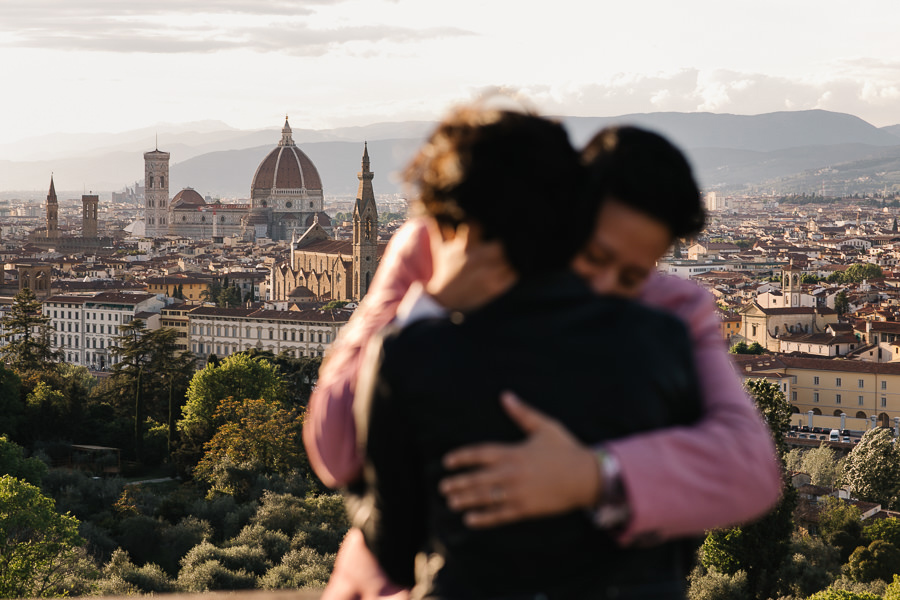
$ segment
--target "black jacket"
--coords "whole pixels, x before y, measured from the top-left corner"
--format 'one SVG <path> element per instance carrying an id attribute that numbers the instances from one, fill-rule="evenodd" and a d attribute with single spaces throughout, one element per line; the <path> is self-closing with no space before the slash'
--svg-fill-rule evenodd
<path id="1" fill-rule="evenodd" d="M 348 506 L 354 525 L 361 526 L 368 544 L 392 581 L 409 586 L 414 583 L 414 557 L 419 551 L 439 555 L 442 568 L 419 574 L 420 585 L 434 598 L 517 598 L 542 593 L 549 598 L 580 598 L 625 597 L 628 586 L 651 583 L 665 592 L 659 598 L 678 598 L 684 582 L 685 547 L 675 542 L 644 549 L 621 549 L 607 532 L 592 525 L 588 514 L 580 511 L 483 530 L 469 530 L 436 489 L 438 481 L 446 475 L 440 458 L 451 449 L 480 441 L 520 441 L 524 436 L 499 407 L 500 391 L 512 390 L 530 404 L 560 420 L 582 442 L 593 445 L 609 439 L 678 424 L 692 424 L 700 415 L 701 405 L 686 327 L 673 317 L 622 299 L 596 297 L 575 274 L 567 273 L 520 284 L 484 308 L 460 318 L 430 319 L 384 335 L 381 354 L 370 373 L 362 373 L 356 400 L 357 425 L 366 455 L 363 477 L 350 492 Z"/>

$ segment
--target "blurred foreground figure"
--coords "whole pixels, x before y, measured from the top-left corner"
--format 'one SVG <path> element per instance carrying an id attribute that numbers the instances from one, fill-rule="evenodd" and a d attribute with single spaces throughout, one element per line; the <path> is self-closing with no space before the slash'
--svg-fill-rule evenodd
<path id="1" fill-rule="evenodd" d="M 593 447 L 574 438 L 558 423 L 510 399 L 504 406 L 530 435 L 523 443 L 479 446 L 452 454 L 446 465 L 483 465 L 483 470 L 445 480 L 443 487 L 454 509 L 467 510 L 466 523 L 478 527 L 598 505 L 597 522 L 622 545 L 670 539 L 758 516 L 777 499 L 780 482 L 769 435 L 744 393 L 725 353 L 710 297 L 690 283 L 661 277 L 653 272 L 654 263 L 675 235 L 684 235 L 703 225 L 698 195 L 683 157 L 665 142 L 661 157 L 644 159 L 620 178 L 602 176 L 613 164 L 633 155 L 633 144 L 619 142 L 657 135 L 632 129 L 601 132 L 586 151 L 592 202 L 600 207 L 597 225 L 573 266 L 599 292 L 638 296 L 643 302 L 669 310 L 689 325 L 694 357 L 699 366 L 703 416 L 694 424 L 635 434 Z M 437 298 L 447 309 L 467 309 L 466 300 L 479 297 L 459 290 L 502 288 L 509 276 L 504 254 L 489 245 L 456 245 L 456 270 L 447 268 L 445 259 L 435 274 L 425 220 L 412 220 L 394 238 L 373 283 L 372 291 L 349 325 L 323 370 L 311 404 L 304 435 L 310 458 L 319 475 L 328 485 L 341 485 L 357 477 L 362 459 L 355 443 L 352 402 L 356 373 L 366 339 L 392 319 L 412 282 L 428 282 L 426 295 L 418 283 L 405 301 L 413 318 L 422 312 L 422 298 Z M 352 530 L 342 548 L 325 598 L 403 596 L 402 590 L 373 575 L 379 571 L 359 532 Z M 624 391 L 621 396 L 596 400 L 613 411 L 643 420 Z M 671 178 L 653 176 L 661 161 L 677 180 L 679 172 L 687 176 L 689 194 L 670 195 Z M 545 221 L 526 231 L 544 249 L 548 243 Z M 522 342 L 549 356 L 560 351 L 541 348 L 533 335 Z M 515 387 L 526 400 L 547 408 L 528 389 Z M 660 347 L 661 341 L 650 331 L 641 348 Z M 603 333 L 587 351 L 588 355 L 610 338 Z M 649 354 L 641 364 L 642 372 L 654 370 Z M 647 203 L 645 196 L 655 195 L 666 204 Z M 515 210 L 528 211 L 525 195 Z M 584 394 L 584 405 L 595 400 L 590 390 Z M 603 364 L 592 365 L 597 380 Z M 523 168 L 521 178 L 527 181 L 532 172 Z M 592 463 L 594 476 L 583 469 Z M 531 212 L 547 215 L 542 207 Z"/>

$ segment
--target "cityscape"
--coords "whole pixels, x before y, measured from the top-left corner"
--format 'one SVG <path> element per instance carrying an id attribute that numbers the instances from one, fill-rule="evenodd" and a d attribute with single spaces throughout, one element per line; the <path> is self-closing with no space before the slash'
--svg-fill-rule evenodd
<path id="1" fill-rule="evenodd" d="M 640 573 L 637 595 L 696 600 L 899 600 L 900 594 L 900 63 L 896 59 L 897 4 L 884 0 L 856 3 L 631 2 L 614 5 L 561 0 L 549 7 L 512 2 L 376 0 L 133 3 L 9 0 L 0 7 L 0 388 L 0 598 L 231 594 L 248 600 L 430 597 L 422 581 L 406 592 L 376 562 L 367 517 L 379 514 L 366 455 L 365 396 L 357 388 L 357 373 L 373 379 L 369 339 L 429 316 L 457 326 L 476 319 L 442 304 L 409 270 L 397 278 L 407 296 L 389 291 L 377 275 L 426 257 L 429 270 L 440 260 L 430 252 L 391 255 L 416 230 L 423 207 L 408 181 L 410 162 L 448 110 L 469 104 L 539 115 L 560 123 L 578 152 L 603 128 L 631 124 L 663 135 L 684 153 L 701 193 L 706 225 L 696 235 L 674 236 L 635 298 L 690 339 L 693 360 L 651 336 L 637 335 L 638 353 L 619 338 L 595 353 L 620 360 L 621 373 L 597 364 L 597 375 L 621 390 L 599 411 L 639 432 L 592 442 L 503 393 L 497 401 L 519 435 L 509 445 L 491 438 L 479 461 L 431 464 L 405 444 L 419 433 L 401 419 L 390 440 L 442 481 L 430 519 L 455 503 L 444 484 L 457 478 L 482 481 L 480 510 L 450 516 L 520 557 L 508 540 L 559 518 L 559 538 L 530 535 L 544 553 L 519 566 L 522 581 L 551 577 L 560 556 L 594 557 L 595 543 L 609 573 Z M 642 432 L 650 418 L 631 398 L 652 387 L 673 355 L 695 368 L 691 420 Z M 548 227 L 565 236 L 581 229 L 581 196 L 541 206 Z M 537 326 L 522 349 L 553 365 L 591 359 L 570 343 L 548 348 Z M 573 564 L 553 590 L 577 599 L 588 575 Z M 432 539 L 417 549 L 420 578 L 444 568 Z M 471 520 L 502 514 L 508 508 L 509 529 Z M 576 480 L 591 496 L 564 504 Z M 601 597 L 630 597 L 630 591 L 610 583 Z M 395 490 L 418 495 L 413 481 L 394 479 Z M 474 424 L 489 418 L 460 409 L 452 410 Z M 534 231 L 533 248 L 545 252 L 543 232 Z M 627 299 L 619 315 L 643 314 Z M 479 597 L 522 598 L 506 589 Z M 426 398 L 442 385 L 425 377 Z M 338 456 L 338 470 L 322 458 L 326 450 Z M 675 590 L 656 585 L 675 574 Z M 632 334 L 647 328 L 623 318 Z M 558 597 L 529 589 L 529 598 Z"/>

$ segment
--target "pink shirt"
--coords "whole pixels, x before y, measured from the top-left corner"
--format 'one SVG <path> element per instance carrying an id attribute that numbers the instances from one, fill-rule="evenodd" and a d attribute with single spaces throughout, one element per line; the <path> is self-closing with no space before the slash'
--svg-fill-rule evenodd
<path id="1" fill-rule="evenodd" d="M 703 418 L 694 425 L 644 433 L 605 444 L 604 448 L 618 459 L 630 509 L 631 518 L 620 536 L 621 544 L 696 534 L 748 520 L 764 513 L 778 500 L 781 484 L 780 470 L 769 431 L 745 392 L 729 358 L 720 335 L 712 297 L 691 282 L 654 274 L 645 287 L 640 301 L 676 315 L 687 324 L 692 338 L 705 410 Z M 431 273 L 431 254 L 426 228 L 421 220 L 409 220 L 391 240 L 366 296 L 334 345 L 320 373 L 318 384 L 311 398 L 302 434 L 312 467 L 327 486 L 340 487 L 355 478 L 362 464 L 357 451 L 352 405 L 356 374 L 369 336 L 391 321 L 411 282 L 427 280 Z M 384 588 L 384 580 L 376 582 L 357 576 L 349 565 L 359 561 L 360 566 L 374 561 L 361 540 L 348 534 L 324 598 L 376 598 L 397 592 L 397 588 Z M 357 580 L 359 596 L 334 594 L 338 588 L 351 589 L 347 577 Z"/>

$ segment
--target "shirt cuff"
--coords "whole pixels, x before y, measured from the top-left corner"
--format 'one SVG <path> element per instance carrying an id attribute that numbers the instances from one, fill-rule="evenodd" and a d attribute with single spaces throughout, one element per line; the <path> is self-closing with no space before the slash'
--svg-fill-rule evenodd
<path id="1" fill-rule="evenodd" d="M 417 321 L 432 318 L 447 317 L 448 311 L 429 294 L 425 290 L 424 283 L 415 280 L 411 285 L 398 307 L 394 323 L 398 328 L 403 328 Z"/>
<path id="2" fill-rule="evenodd" d="M 615 456 L 601 449 L 595 452 L 603 486 L 603 493 L 599 504 L 593 511 L 592 519 L 598 527 L 606 529 L 613 529 L 624 525 L 630 517 L 630 509 L 625 492 L 621 474 L 621 468 L 618 460 Z"/>

